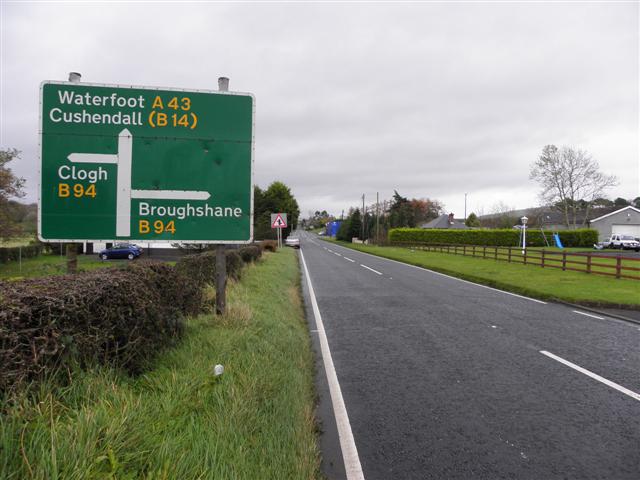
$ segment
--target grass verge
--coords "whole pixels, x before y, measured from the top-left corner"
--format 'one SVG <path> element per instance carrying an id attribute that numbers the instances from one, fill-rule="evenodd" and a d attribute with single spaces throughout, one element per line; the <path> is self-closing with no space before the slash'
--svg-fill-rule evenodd
<path id="1" fill-rule="evenodd" d="M 546 300 L 557 300 L 589 306 L 640 309 L 640 281 L 611 278 L 583 273 L 559 270 L 530 265 L 526 266 L 489 259 L 475 258 L 443 253 L 417 251 L 396 247 L 383 247 L 337 242 L 343 246 L 356 250 L 418 266 L 508 291 Z"/>
<path id="2" fill-rule="evenodd" d="M 17 280 L 25 278 L 38 277 L 53 275 L 61 275 L 66 273 L 66 257 L 58 255 L 41 255 L 37 257 L 24 259 L 21 263 L 15 261 L 4 264 L 0 264 L 0 279 L 11 280 Z M 127 264 L 128 260 L 114 260 L 102 261 L 95 255 L 78 255 L 78 269 L 81 271 Z"/>
<path id="3" fill-rule="evenodd" d="M 261 263 L 246 268 L 241 281 L 230 285 L 228 291 L 228 313 L 223 317 L 205 315 L 189 320 L 185 337 L 178 347 L 160 355 L 152 370 L 137 378 L 130 378 L 116 371 L 104 369 L 78 373 L 69 387 L 52 391 L 44 387 L 30 398 L 25 397 L 10 405 L 5 403 L 0 422 L 0 478 L 11 480 L 27 478 L 47 479 L 128 478 L 163 479 L 311 479 L 320 476 L 314 413 L 313 360 L 300 298 L 299 273 L 294 250 L 284 249 L 275 254 L 267 254 Z M 216 363 L 224 364 L 225 373 L 216 379 L 211 373 Z"/>

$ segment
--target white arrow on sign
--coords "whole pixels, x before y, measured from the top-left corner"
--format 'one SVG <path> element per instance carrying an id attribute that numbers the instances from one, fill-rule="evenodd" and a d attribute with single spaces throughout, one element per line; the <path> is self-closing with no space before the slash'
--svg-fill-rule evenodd
<path id="1" fill-rule="evenodd" d="M 66 158 L 73 163 L 94 163 L 117 164 L 116 225 L 116 237 L 127 237 L 131 235 L 130 229 L 131 213 L 131 198 L 182 200 L 206 200 L 210 198 L 210 192 L 202 191 L 158 190 L 131 190 L 133 136 L 126 127 L 118 135 L 118 151 L 117 155 L 109 154 L 81 153 L 72 153 Z"/>

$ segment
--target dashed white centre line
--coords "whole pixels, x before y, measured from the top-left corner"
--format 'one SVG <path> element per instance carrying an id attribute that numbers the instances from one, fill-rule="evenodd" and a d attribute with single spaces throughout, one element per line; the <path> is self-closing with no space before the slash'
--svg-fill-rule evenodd
<path id="1" fill-rule="evenodd" d="M 559 362 L 604 384 L 639 401 L 640 401 L 640 394 L 634 392 L 618 384 L 596 374 L 590 371 L 568 361 L 547 351 L 540 351 L 540 353 Z"/>
<path id="2" fill-rule="evenodd" d="M 382 275 L 382 273 L 367 266 L 362 264 L 360 264 L 360 266 L 373 272 L 379 275 Z"/>
<path id="3" fill-rule="evenodd" d="M 353 260 L 345 256 L 344 258 L 343 256 L 344 259 L 350 262 L 355 263 L 355 260 Z"/>
<path id="4" fill-rule="evenodd" d="M 336 252 L 333 252 L 334 254 L 340 257 L 342 257 L 342 255 Z"/>
<path id="5" fill-rule="evenodd" d="M 597 319 L 602 320 L 604 320 L 604 317 L 602 317 L 584 312 L 575 310 L 573 310 L 573 314 L 574 313 Z"/>

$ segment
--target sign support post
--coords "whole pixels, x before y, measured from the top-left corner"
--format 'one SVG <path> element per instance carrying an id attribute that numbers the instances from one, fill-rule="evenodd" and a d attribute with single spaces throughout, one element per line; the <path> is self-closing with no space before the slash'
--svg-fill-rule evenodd
<path id="1" fill-rule="evenodd" d="M 215 276 L 216 290 L 216 315 L 224 315 L 226 311 L 226 285 L 227 281 L 226 262 L 226 244 L 219 244 L 216 248 L 216 272 Z M 218 77 L 218 91 L 228 91 L 229 79 L 225 77 Z"/>
<path id="2" fill-rule="evenodd" d="M 66 274 L 77 274 L 77 245 L 74 243 L 66 243 Z M 70 72 L 68 78 L 70 82 L 79 83 L 81 78 L 81 74 L 76 72 Z"/>

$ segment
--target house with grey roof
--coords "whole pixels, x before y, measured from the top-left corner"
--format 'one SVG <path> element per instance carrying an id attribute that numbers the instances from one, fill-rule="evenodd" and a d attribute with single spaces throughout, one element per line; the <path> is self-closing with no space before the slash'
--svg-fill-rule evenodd
<path id="1" fill-rule="evenodd" d="M 470 229 L 464 223 L 464 221 L 458 219 L 454 219 L 454 213 L 440 215 L 440 216 L 435 219 L 428 222 L 419 226 L 419 228 L 430 229 Z"/>

